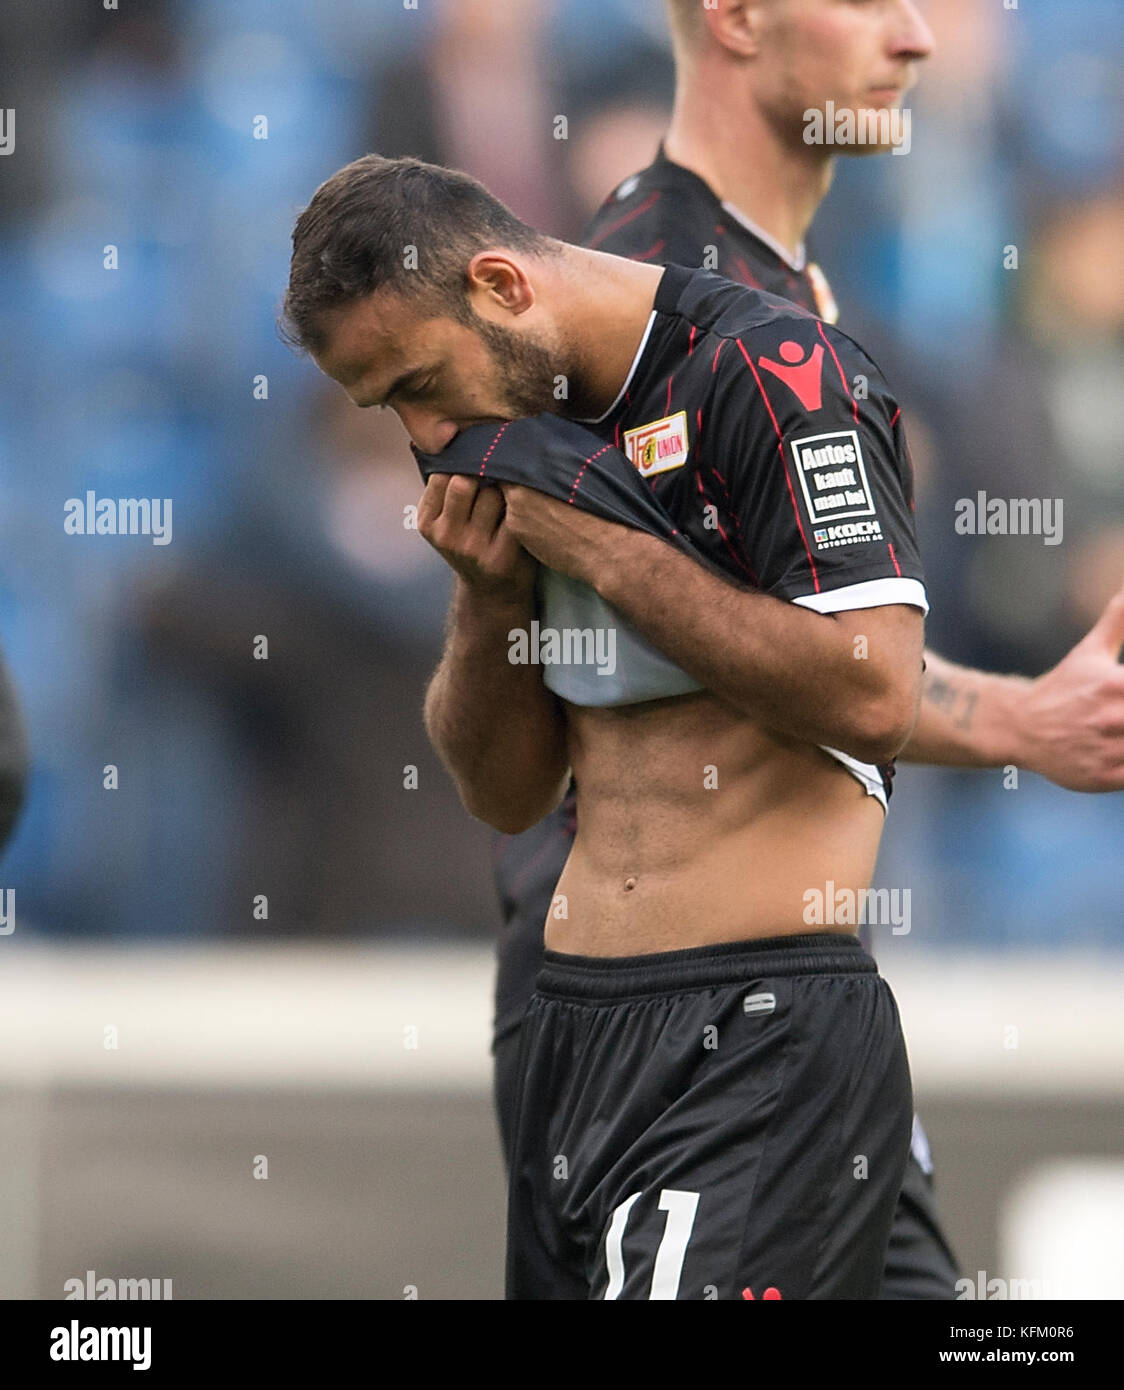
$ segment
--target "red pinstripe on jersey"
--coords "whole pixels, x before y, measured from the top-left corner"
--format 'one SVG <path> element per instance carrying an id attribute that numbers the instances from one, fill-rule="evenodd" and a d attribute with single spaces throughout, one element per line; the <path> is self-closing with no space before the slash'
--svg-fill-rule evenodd
<path id="1" fill-rule="evenodd" d="M 810 567 L 815 591 L 820 592 L 820 583 L 817 569 L 806 536 L 792 484 L 784 458 L 783 437 L 771 404 L 755 367 L 740 338 L 736 342 L 743 356 L 752 373 L 771 420 L 778 439 L 778 453 L 784 473 L 786 484 L 797 525 Z"/>
<path id="2" fill-rule="evenodd" d="M 824 333 L 822 322 L 817 321 L 817 327 L 820 335 L 830 352 L 839 373 L 842 384 L 847 395 L 851 402 L 855 424 L 859 424 L 859 417 L 858 404 L 851 392 L 850 388 L 834 347 Z"/>
<path id="3" fill-rule="evenodd" d="M 589 467 L 595 460 L 615 446 L 611 444 L 606 444 L 584 461 L 574 480 L 568 501 L 573 505 L 574 498 L 583 476 Z"/>
<path id="4" fill-rule="evenodd" d="M 604 229 L 586 243 L 590 248 L 594 248 L 618 230 L 645 213 L 657 203 L 662 195 L 659 191 L 655 191 L 638 206 Z"/>
<path id="5" fill-rule="evenodd" d="M 500 439 L 508 427 L 509 422 L 505 422 L 500 428 L 494 438 L 491 444 L 483 456 L 480 466 L 479 472 L 481 476 L 483 475 L 488 461 L 498 444 Z"/>

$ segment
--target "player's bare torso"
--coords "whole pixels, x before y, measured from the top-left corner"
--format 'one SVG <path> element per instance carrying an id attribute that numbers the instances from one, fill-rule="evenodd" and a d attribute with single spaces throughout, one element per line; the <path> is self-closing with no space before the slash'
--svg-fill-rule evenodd
<path id="1" fill-rule="evenodd" d="M 858 891 L 870 885 L 884 820 L 883 808 L 851 775 L 819 748 L 770 733 L 707 692 L 619 707 L 591 708 L 566 704 L 569 750 L 577 787 L 578 830 L 545 926 L 545 947 L 562 953 L 596 956 L 633 955 L 818 930 L 804 919 L 808 889 L 827 891 L 829 881 Z"/>

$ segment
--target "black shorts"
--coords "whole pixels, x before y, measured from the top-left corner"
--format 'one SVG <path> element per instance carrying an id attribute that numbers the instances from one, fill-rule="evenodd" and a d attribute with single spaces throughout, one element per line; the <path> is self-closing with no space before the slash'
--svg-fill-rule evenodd
<path id="1" fill-rule="evenodd" d="M 954 1300 L 958 1297 L 956 1283 L 961 1276 L 958 1262 L 944 1234 L 934 1198 L 932 1172 L 927 1140 L 915 1116 L 914 1138 L 896 1211 L 886 1258 L 881 1299 L 885 1301 Z"/>
<path id="2" fill-rule="evenodd" d="M 513 1299 L 879 1298 L 890 1233 L 910 1147 L 913 1094 L 896 1005 L 873 960 L 854 936 L 826 933 L 737 943 L 628 958 L 585 958 L 548 952 L 521 1029 L 518 1100 L 510 1164 L 507 1293 Z"/>

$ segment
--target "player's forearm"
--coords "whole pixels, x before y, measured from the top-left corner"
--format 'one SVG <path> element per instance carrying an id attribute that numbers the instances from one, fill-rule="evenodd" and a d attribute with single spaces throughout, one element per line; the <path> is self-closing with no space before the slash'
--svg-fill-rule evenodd
<path id="1" fill-rule="evenodd" d="M 1018 709 L 1033 682 L 1021 677 L 996 675 L 956 665 L 927 650 L 921 708 L 915 729 L 899 756 L 909 762 L 968 767 L 992 767 L 1024 761 L 1020 754 Z"/>
<path id="2" fill-rule="evenodd" d="M 454 780 L 467 811 L 505 833 L 516 833 L 537 823 L 562 799 L 568 774 L 565 728 L 559 703 L 541 681 L 541 667 L 510 663 L 511 631 L 528 627 L 534 615 L 533 598 L 511 601 L 481 596 L 458 578 L 450 609 L 445 652 L 428 688 L 425 703 L 425 722 L 431 741 Z"/>
<path id="3" fill-rule="evenodd" d="M 920 636 L 915 654 L 874 651 L 857 660 L 853 639 L 842 625 L 814 611 L 763 594 L 734 587 L 663 542 L 637 533 L 595 578 L 595 588 L 656 646 L 718 697 L 778 733 L 833 747 L 875 764 L 893 757 L 908 736 L 916 715 L 917 683 L 910 664 L 920 671 Z"/>

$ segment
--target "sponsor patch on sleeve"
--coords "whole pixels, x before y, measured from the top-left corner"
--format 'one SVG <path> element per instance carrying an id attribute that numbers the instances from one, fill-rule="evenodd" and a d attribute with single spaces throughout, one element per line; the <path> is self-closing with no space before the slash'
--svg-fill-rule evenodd
<path id="1" fill-rule="evenodd" d="M 676 414 L 624 432 L 625 454 L 642 475 L 646 476 L 682 466 L 686 461 L 688 454 L 687 418 L 685 410 Z"/>
<path id="2" fill-rule="evenodd" d="M 883 538 L 863 460 L 860 441 L 855 430 L 826 433 L 792 440 L 791 447 L 797 475 L 813 530 L 813 541 L 818 548 L 824 549 L 864 542 L 879 541 Z"/>

